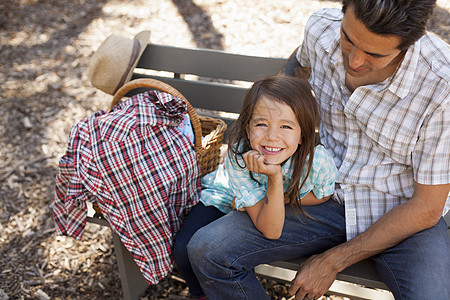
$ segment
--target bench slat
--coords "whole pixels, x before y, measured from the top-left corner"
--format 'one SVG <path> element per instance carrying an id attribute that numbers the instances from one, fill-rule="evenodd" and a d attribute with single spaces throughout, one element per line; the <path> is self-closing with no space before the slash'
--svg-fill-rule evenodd
<path id="1" fill-rule="evenodd" d="M 198 108 L 235 113 L 240 113 L 240 111 L 247 88 L 238 86 L 232 86 L 224 84 L 198 81 L 192 81 L 174 78 L 161 77 L 157 76 L 139 74 L 138 78 L 152 78 L 166 83 L 177 89 L 179 91 L 186 97 L 193 107 Z M 132 93 L 140 92 L 145 89 L 137 89 Z"/>
<path id="2" fill-rule="evenodd" d="M 347 268 L 341 272 L 337 275 L 337 279 L 362 285 L 373 288 L 388 289 L 386 285 L 382 281 L 378 275 L 371 260 L 370 259 L 366 259 Z M 306 259 L 304 258 L 300 258 L 287 261 L 277 261 L 270 264 L 276 266 L 283 268 L 292 270 L 297 271 L 302 262 Z"/>
<path id="3" fill-rule="evenodd" d="M 183 74 L 191 74 L 206 77 L 233 80 L 247 81 L 252 82 L 262 77 L 269 75 L 274 75 L 279 72 L 286 61 L 284 58 L 272 58 L 252 56 L 233 54 L 215 50 L 205 49 L 192 49 L 182 48 L 153 44 L 149 44 L 144 51 L 137 67 L 152 70 L 166 71 Z"/>

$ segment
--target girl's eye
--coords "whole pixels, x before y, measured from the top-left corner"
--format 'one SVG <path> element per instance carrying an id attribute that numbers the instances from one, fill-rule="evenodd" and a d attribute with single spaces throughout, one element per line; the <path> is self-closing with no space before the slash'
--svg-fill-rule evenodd
<path id="1" fill-rule="evenodd" d="M 268 126 L 264 123 L 258 123 L 254 126 L 257 127 L 265 127 Z"/>
<path id="2" fill-rule="evenodd" d="M 292 127 L 288 125 L 282 125 L 281 128 L 286 129 L 292 129 Z"/>

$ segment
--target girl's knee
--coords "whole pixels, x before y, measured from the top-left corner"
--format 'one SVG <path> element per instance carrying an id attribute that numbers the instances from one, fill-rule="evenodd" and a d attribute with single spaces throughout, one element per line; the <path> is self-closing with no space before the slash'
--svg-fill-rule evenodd
<path id="1" fill-rule="evenodd" d="M 191 261 L 195 261 L 198 258 L 202 257 L 204 254 L 204 250 L 203 246 L 205 242 L 204 241 L 201 234 L 197 234 L 198 232 L 194 234 L 189 242 L 186 246 L 186 250 L 188 255 L 191 260 Z"/>
<path id="2" fill-rule="evenodd" d="M 207 231 L 201 229 L 195 233 L 190 240 L 186 247 L 189 258 L 193 265 L 197 261 L 199 262 L 209 260 L 210 257 L 214 256 L 214 251 L 217 247 L 213 241 L 212 243 L 212 238 Z"/>

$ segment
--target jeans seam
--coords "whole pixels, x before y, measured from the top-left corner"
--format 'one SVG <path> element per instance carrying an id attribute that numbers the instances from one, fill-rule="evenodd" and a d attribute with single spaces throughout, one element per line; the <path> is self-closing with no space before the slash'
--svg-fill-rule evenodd
<path id="1" fill-rule="evenodd" d="M 247 296 L 246 298 L 244 290 L 242 286 L 239 282 L 240 281 L 238 281 L 234 279 L 233 281 L 235 282 L 235 285 L 236 283 L 241 293 L 242 297 L 242 299 L 247 299 Z"/>
<path id="2" fill-rule="evenodd" d="M 256 254 L 267 250 L 280 249 L 284 247 L 290 247 L 295 246 L 292 244 L 290 245 L 282 245 L 274 247 L 267 248 L 261 249 L 257 251 L 251 252 L 249 252 L 234 259 L 227 267 L 228 268 L 229 268 L 235 264 L 235 262 L 242 258 L 247 257 L 245 256 Z M 332 234 L 332 235 L 317 237 L 319 238 L 314 238 L 304 242 L 295 244 L 296 246 L 303 245 L 304 245 L 313 241 L 324 239 L 329 239 L 327 238 L 338 236 L 343 234 Z M 232 274 L 230 272 L 229 277 L 232 278 Z"/>
<path id="3" fill-rule="evenodd" d="M 384 254 L 379 254 L 379 256 L 389 271 L 392 277 L 393 278 L 396 285 L 397 289 L 400 293 L 398 296 L 402 298 L 398 299 L 396 298 L 397 300 L 401 300 L 403 298 L 400 285 L 398 283 L 397 277 L 395 276 L 393 271 L 392 270 L 390 266 L 385 259 L 383 255 Z"/>
<path id="4" fill-rule="evenodd" d="M 227 271 L 229 279 L 232 279 L 234 283 L 238 288 L 241 294 L 243 300 L 244 298 L 244 300 L 248 299 L 246 295 L 245 291 L 243 287 L 238 280 L 234 279 L 233 274 L 234 273 L 230 270 L 228 273 Z"/>

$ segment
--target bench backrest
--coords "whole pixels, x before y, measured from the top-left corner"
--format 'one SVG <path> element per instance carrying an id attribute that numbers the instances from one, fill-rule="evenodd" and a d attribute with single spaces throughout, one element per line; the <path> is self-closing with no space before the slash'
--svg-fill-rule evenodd
<path id="1" fill-rule="evenodd" d="M 282 68 L 286 60 L 282 58 L 274 58 L 232 54 L 220 51 L 204 49 L 189 49 L 153 44 L 148 44 L 136 68 L 133 78 L 150 77 L 168 83 L 182 93 L 195 108 L 234 113 L 239 113 L 244 96 L 249 84 L 254 81 L 265 76 L 277 74 Z"/>

